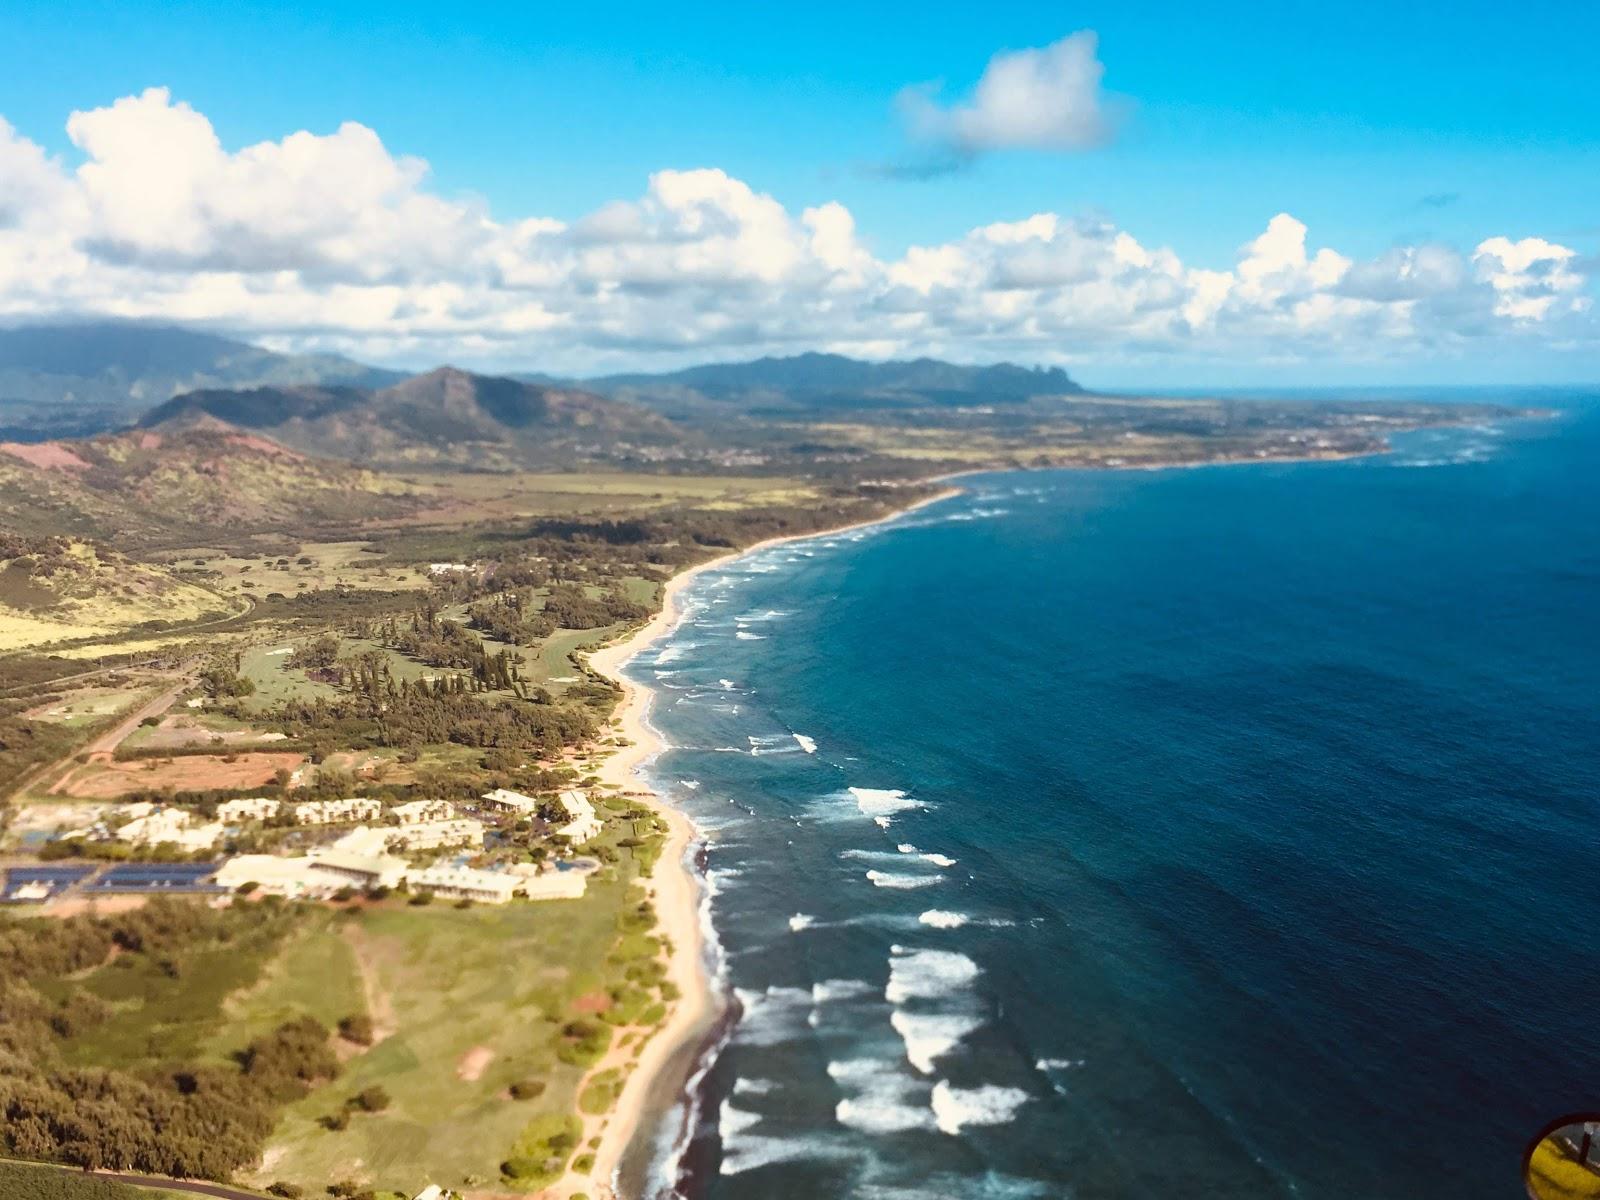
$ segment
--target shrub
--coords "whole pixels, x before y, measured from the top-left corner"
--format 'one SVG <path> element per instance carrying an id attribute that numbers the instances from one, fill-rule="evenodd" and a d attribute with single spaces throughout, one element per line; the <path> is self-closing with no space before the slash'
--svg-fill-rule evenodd
<path id="1" fill-rule="evenodd" d="M 391 1100 L 389 1093 L 383 1087 L 375 1085 L 362 1090 L 350 1100 L 351 1105 L 365 1112 L 372 1113 L 382 1112 L 389 1107 Z"/>
<path id="2" fill-rule="evenodd" d="M 305 1193 L 303 1188 L 293 1183 L 282 1181 L 278 1181 L 269 1186 L 267 1190 L 269 1194 L 287 1200 L 301 1200 Z"/>
<path id="3" fill-rule="evenodd" d="M 341 1019 L 338 1024 L 339 1035 L 346 1040 L 364 1046 L 370 1046 L 375 1038 L 375 1031 L 371 1017 L 364 1013 L 357 1013 Z"/>
<path id="4" fill-rule="evenodd" d="M 514 1082 L 510 1085 L 510 1094 L 514 1099 L 521 1100 L 535 1099 L 543 1094 L 546 1089 L 546 1083 L 542 1081 L 525 1079 Z"/>

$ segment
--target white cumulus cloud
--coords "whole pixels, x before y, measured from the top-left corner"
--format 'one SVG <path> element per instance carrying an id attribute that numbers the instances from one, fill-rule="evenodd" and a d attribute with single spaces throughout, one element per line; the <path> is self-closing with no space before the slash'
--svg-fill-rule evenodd
<path id="1" fill-rule="evenodd" d="M 991 59 L 968 100 L 949 105 L 940 104 L 936 85 L 923 85 L 902 91 L 898 102 L 915 135 L 945 145 L 964 157 L 1001 149 L 1077 150 L 1101 144 L 1110 137 L 1113 125 L 1101 87 L 1104 69 L 1097 56 L 1097 35 L 1085 29 L 1044 47 L 997 53 Z"/>
<path id="2" fill-rule="evenodd" d="M 1597 339 L 1588 267 L 1575 249 L 1540 237 L 1487 236 L 1468 254 L 1446 245 L 1398 246 L 1364 259 L 1319 244 L 1301 220 L 1279 212 L 1227 262 L 1194 262 L 1109 220 L 1026 212 L 880 256 L 846 207 L 834 200 L 798 210 L 718 168 L 656 171 L 641 189 L 569 220 L 535 212 L 506 215 L 434 190 L 426 162 L 391 150 L 375 131 L 356 123 L 230 149 L 204 115 L 157 88 L 69 118 L 78 161 L 59 161 L 0 119 L 0 320 L 17 321 L 87 315 L 174 320 L 236 331 L 283 348 L 339 350 L 366 358 L 421 366 L 449 360 L 490 368 L 586 372 L 821 348 L 873 356 L 932 354 L 960 359 L 1105 364 L 1163 361 L 1385 361 L 1511 343 L 1594 349 Z"/>

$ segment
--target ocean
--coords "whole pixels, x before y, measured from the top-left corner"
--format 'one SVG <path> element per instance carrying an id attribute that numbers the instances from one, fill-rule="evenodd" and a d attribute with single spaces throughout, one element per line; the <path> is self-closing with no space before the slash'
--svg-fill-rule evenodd
<path id="1" fill-rule="evenodd" d="M 669 1154 L 674 1118 L 659 1130 L 653 1189 L 711 1200 L 982 1198 L 1501 1198 L 1519 1195 L 1523 1144 L 1552 1116 L 1600 1104 L 1600 971 L 1592 936 L 1600 895 L 1600 393 L 1549 391 L 1509 397 L 1555 409 L 1555 417 L 1402 435 L 1391 454 L 1358 460 L 1161 470 L 1001 473 L 960 479 L 961 494 L 880 525 L 761 550 L 704 572 L 685 591 L 683 624 L 629 663 L 627 674 L 657 691 L 650 719 L 671 747 L 650 766 L 652 780 L 704 830 L 718 981 L 736 998 L 738 1017 L 698 1083 L 687 1152 Z"/>

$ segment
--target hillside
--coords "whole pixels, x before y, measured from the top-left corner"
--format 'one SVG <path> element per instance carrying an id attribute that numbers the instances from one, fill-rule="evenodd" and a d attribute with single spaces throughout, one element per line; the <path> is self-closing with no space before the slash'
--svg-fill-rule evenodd
<path id="1" fill-rule="evenodd" d="M 117 540 L 120 545 L 203 543 L 221 531 L 241 532 L 347 527 L 366 519 L 414 512 L 422 503 L 405 484 L 349 464 L 309 457 L 260 437 L 212 423 L 209 427 L 123 433 L 74 442 L 0 443 L 0 530 L 27 535 L 59 534 Z"/>
<path id="2" fill-rule="evenodd" d="M 245 390 L 202 390 L 178 397 L 150 411 L 139 424 L 143 429 L 174 429 L 211 421 L 265 434 L 286 447 L 380 465 L 443 465 L 508 469 L 565 467 L 586 462 L 619 462 L 678 445 L 685 435 L 663 416 L 630 403 L 608 399 L 579 389 L 484 376 L 446 367 L 373 391 L 350 387 L 276 387 Z"/>
<path id="3" fill-rule="evenodd" d="M 961 365 L 928 358 L 900 361 L 870 362 L 833 354 L 809 353 L 788 357 L 768 357 L 748 362 L 709 364 L 662 374 L 623 374 L 587 381 L 586 385 L 607 395 L 634 401 L 673 415 L 690 416 L 719 410 L 794 416 L 803 412 L 976 406 L 1020 403 L 1034 398 L 1083 394 L 1083 389 L 1061 368 L 1027 368 L 1008 363 L 981 366 Z"/>
<path id="4" fill-rule="evenodd" d="M 28 441 L 91 435 L 129 424 L 152 406 L 180 393 L 205 388 L 328 384 L 380 388 L 403 378 L 399 373 L 375 369 L 335 355 L 283 355 L 232 338 L 175 327 L 135 323 L 97 322 L 0 329 L 0 437 Z"/>

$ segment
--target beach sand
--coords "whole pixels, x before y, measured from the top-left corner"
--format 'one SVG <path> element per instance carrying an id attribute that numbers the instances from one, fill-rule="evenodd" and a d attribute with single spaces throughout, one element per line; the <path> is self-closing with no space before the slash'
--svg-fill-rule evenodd
<path id="1" fill-rule="evenodd" d="M 698 873 L 690 863 L 699 835 L 687 815 L 652 791 L 639 769 L 664 748 L 647 719 L 655 692 L 623 677 L 621 667 L 679 624 L 684 615 L 678 597 L 698 575 L 732 560 L 776 545 L 822 537 L 895 519 L 960 492 L 951 487 L 890 514 L 837 529 L 769 539 L 697 565 L 672 578 L 665 587 L 661 611 L 627 639 L 593 652 L 588 659 L 591 668 L 620 684 L 625 696 L 614 719 L 616 736 L 628 742 L 606 756 L 596 769 L 603 784 L 619 789 L 649 805 L 668 823 L 667 841 L 649 885 L 661 932 L 671 945 L 668 975 L 682 993 L 663 1027 L 649 1040 L 636 1062 L 603 1129 L 593 1168 L 583 1186 L 595 1200 L 632 1200 L 618 1195 L 614 1182 L 632 1140 L 650 1113 L 652 1097 L 658 1095 L 663 1071 L 683 1068 L 687 1051 L 708 1036 L 724 1010 L 726 1000 L 715 993 L 705 969 L 705 947 L 700 916 L 703 891 Z"/>

